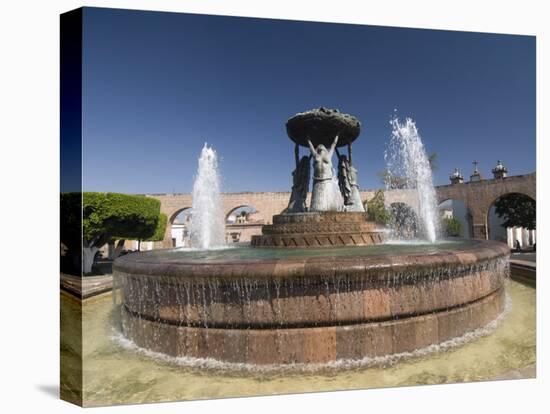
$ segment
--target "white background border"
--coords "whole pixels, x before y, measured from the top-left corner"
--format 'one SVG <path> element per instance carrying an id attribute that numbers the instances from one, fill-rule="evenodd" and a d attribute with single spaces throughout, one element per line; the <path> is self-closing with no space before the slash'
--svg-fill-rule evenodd
<path id="1" fill-rule="evenodd" d="M 100 412 L 134 413 L 201 412 L 296 412 L 308 410 L 334 413 L 339 411 L 429 413 L 469 413 L 548 412 L 548 354 L 550 350 L 547 328 L 549 320 L 546 277 L 548 266 L 545 256 L 547 221 L 542 214 L 548 204 L 540 183 L 547 182 L 548 145 L 541 138 L 548 137 L 548 122 L 541 117 L 549 114 L 548 96 L 550 12 L 544 10 L 544 0 L 502 1 L 436 1 L 392 0 L 368 5 L 360 1 L 273 1 L 144 1 L 140 0 L 100 1 L 11 1 L 2 3 L 0 17 L 0 143 L 1 223 L 0 249 L 1 267 L 0 300 L 1 388 L 0 407 L 4 413 L 22 412 L 61 413 L 77 411 L 76 407 L 56 399 L 59 365 L 58 202 L 59 186 L 59 14 L 82 5 L 320 21 L 537 35 L 537 108 L 538 256 L 538 379 L 530 380 L 415 387 L 201 401 L 100 408 Z M 30 245 L 26 232 L 29 224 L 38 229 L 37 245 Z"/>

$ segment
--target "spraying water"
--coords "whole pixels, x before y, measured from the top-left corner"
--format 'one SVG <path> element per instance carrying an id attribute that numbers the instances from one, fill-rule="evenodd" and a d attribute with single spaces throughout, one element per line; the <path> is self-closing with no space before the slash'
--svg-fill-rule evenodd
<path id="1" fill-rule="evenodd" d="M 220 180 L 217 157 L 215 150 L 210 147 L 205 143 L 198 162 L 198 169 L 193 188 L 192 199 L 193 214 L 190 227 L 191 246 L 203 249 L 208 249 L 221 246 L 225 244 L 225 227 L 224 218 L 221 201 Z"/>
<path id="2" fill-rule="evenodd" d="M 418 202 L 419 224 L 420 229 L 426 239 L 432 243 L 437 240 L 439 230 L 438 207 L 436 194 L 433 184 L 432 171 L 428 157 L 414 121 L 407 117 L 403 123 L 395 117 L 390 122 L 392 129 L 390 142 L 385 154 L 385 158 L 388 168 L 391 177 L 397 178 L 401 185 L 412 190 Z M 394 184 L 397 180 L 391 180 Z"/>

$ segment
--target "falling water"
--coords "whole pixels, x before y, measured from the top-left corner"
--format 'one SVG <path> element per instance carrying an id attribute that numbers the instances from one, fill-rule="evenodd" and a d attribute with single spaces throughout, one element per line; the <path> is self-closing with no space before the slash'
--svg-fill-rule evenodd
<path id="1" fill-rule="evenodd" d="M 207 249 L 221 246 L 225 244 L 225 232 L 224 217 L 221 203 L 220 188 L 220 177 L 218 167 L 217 155 L 215 151 L 205 143 L 200 156 L 198 164 L 198 169 L 193 188 L 192 199 L 193 214 L 190 227 L 191 246 L 203 249 Z"/>
<path id="2" fill-rule="evenodd" d="M 423 144 L 415 123 L 412 119 L 407 118 L 402 123 L 395 117 L 390 121 L 392 132 L 389 145 L 385 155 L 388 170 L 392 177 L 400 177 L 404 179 L 406 187 L 413 190 L 417 199 L 420 225 L 426 239 L 432 243 L 437 240 L 439 229 L 437 198 L 433 183 L 431 167 Z"/>

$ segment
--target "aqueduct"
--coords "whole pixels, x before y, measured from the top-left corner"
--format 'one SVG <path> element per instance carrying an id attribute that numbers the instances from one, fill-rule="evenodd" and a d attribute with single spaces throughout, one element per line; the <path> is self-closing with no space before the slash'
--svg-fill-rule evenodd
<path id="1" fill-rule="evenodd" d="M 487 220 L 490 208 L 496 200 L 505 195 L 513 193 L 517 193 L 526 195 L 536 201 L 536 172 L 531 174 L 512 176 L 499 179 L 490 179 L 473 182 L 454 184 L 436 187 L 438 199 L 440 203 L 447 200 L 461 200 L 469 210 L 472 216 L 473 228 L 473 237 L 479 239 L 489 239 Z"/>
<path id="2" fill-rule="evenodd" d="M 472 214 L 473 238 L 488 239 L 488 233 L 487 217 L 492 204 L 500 197 L 512 193 L 524 194 L 536 201 L 536 173 L 520 175 L 497 179 L 485 179 L 480 181 L 445 185 L 436 187 L 439 204 L 447 200 L 461 200 Z M 226 193 L 222 194 L 223 209 L 226 217 L 236 208 L 244 206 L 250 206 L 256 209 L 255 217 L 256 225 L 242 226 L 239 231 L 243 231 L 258 235 L 262 224 L 271 223 L 272 216 L 279 213 L 287 207 L 290 196 L 290 192 L 242 192 L 240 193 Z M 161 211 L 167 215 L 169 220 L 164 240 L 157 247 L 172 247 L 171 225 L 180 212 L 192 206 L 192 194 L 151 194 L 147 196 L 157 198 L 161 203 Z M 418 205 L 410 190 L 388 190 L 384 192 L 386 204 L 399 203 L 404 203 L 410 206 L 413 210 L 418 211 Z M 376 191 L 372 190 L 361 191 L 362 200 L 368 200 L 373 197 Z"/>

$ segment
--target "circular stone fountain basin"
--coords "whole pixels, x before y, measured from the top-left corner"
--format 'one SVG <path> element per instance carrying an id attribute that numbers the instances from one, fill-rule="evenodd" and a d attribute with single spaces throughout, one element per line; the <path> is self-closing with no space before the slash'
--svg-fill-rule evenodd
<path id="1" fill-rule="evenodd" d="M 232 248 L 215 251 L 168 250 L 128 255 L 117 259 L 114 265 L 115 287 L 120 293 L 123 334 L 141 347 L 176 357 L 211 358 L 227 362 L 255 364 L 331 363 L 343 359 L 359 359 L 406 352 L 440 343 L 486 325 L 497 317 L 504 308 L 503 282 L 507 274 L 509 249 L 505 244 L 488 241 L 462 241 L 430 245 L 384 245 L 327 249 L 274 249 Z"/>

